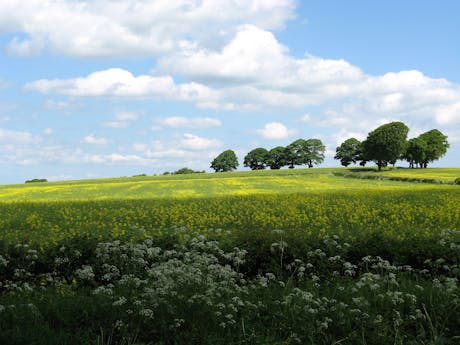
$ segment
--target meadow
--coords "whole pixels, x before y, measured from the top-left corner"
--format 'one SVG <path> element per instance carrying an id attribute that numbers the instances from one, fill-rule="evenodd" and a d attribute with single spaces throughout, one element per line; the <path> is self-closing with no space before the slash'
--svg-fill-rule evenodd
<path id="1" fill-rule="evenodd" d="M 460 175 L 460 169 L 387 170 L 377 174 L 399 174 L 441 180 L 446 183 L 423 183 L 351 178 L 344 178 L 341 174 L 375 174 L 371 171 L 351 172 L 347 169 L 337 168 L 132 177 L 1 186 L 0 191 L 0 343 L 19 344 L 41 344 L 45 334 L 48 344 L 428 344 L 457 344 L 460 338 L 460 186 L 447 183 Z"/>

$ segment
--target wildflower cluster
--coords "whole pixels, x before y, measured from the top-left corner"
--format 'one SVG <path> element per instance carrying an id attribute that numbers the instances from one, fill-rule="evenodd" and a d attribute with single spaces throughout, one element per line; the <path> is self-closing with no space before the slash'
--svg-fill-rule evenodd
<path id="1" fill-rule="evenodd" d="M 116 240 L 94 243 L 92 247 L 63 245 L 50 252 L 38 251 L 27 245 L 18 245 L 0 255 L 0 343 L 27 336 L 30 342 L 43 333 L 69 344 L 90 343 L 110 336 L 110 343 L 164 344 L 261 344 L 281 342 L 330 344 L 336 342 L 347 344 L 365 343 L 372 344 L 402 343 L 409 339 L 416 343 L 438 342 L 453 345 L 457 338 L 460 299 L 459 276 L 460 251 L 458 231 L 445 232 L 439 242 L 450 256 L 426 259 L 417 267 L 405 262 L 397 263 L 378 255 L 353 256 L 353 245 L 335 235 L 322 237 L 315 246 L 304 252 L 295 249 L 296 243 L 290 242 L 285 232 L 278 230 L 272 233 L 274 240 L 268 247 L 273 260 L 271 267 L 261 263 L 256 273 L 247 269 L 247 264 L 260 258 L 255 247 L 224 249 L 229 246 L 204 236 L 183 236 L 181 241 L 159 243 L 158 239 L 149 237 L 137 242 Z M 23 325 L 20 332 L 16 327 L 17 323 Z"/>

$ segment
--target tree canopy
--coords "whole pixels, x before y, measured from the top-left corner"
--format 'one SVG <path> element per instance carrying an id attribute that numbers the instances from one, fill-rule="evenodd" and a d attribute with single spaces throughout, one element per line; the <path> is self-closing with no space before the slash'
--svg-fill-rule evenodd
<path id="1" fill-rule="evenodd" d="M 336 154 L 333 158 L 340 160 L 342 166 L 346 167 L 352 163 L 356 163 L 361 157 L 361 142 L 355 138 L 352 137 L 344 141 L 340 146 L 336 148 Z"/>
<path id="2" fill-rule="evenodd" d="M 323 162 L 325 157 L 324 153 L 326 149 L 325 145 L 324 145 L 320 139 L 309 139 L 305 141 L 306 160 L 305 165 L 306 163 L 310 169 L 314 166 L 312 165 L 317 165 Z"/>
<path id="3" fill-rule="evenodd" d="M 264 148 L 261 147 L 254 149 L 248 153 L 245 157 L 243 162 L 244 166 L 248 167 L 252 170 L 260 170 L 265 169 L 265 168 L 268 164 L 268 160 L 269 154 L 267 150 Z"/>
<path id="4" fill-rule="evenodd" d="M 363 153 L 366 159 L 374 161 L 377 165 L 379 170 L 390 163 L 393 163 L 402 157 L 406 150 L 407 136 L 409 129 L 403 122 L 392 122 L 391 123 L 385 124 L 377 128 L 368 134 L 367 138 L 363 143 Z"/>
<path id="5" fill-rule="evenodd" d="M 279 169 L 287 164 L 286 157 L 286 148 L 282 146 L 278 146 L 276 147 L 271 149 L 268 153 L 267 164 L 270 168 L 271 169 Z"/>
<path id="6" fill-rule="evenodd" d="M 426 147 L 424 160 L 422 162 L 424 168 L 426 168 L 428 164 L 434 161 L 439 159 L 444 156 L 446 152 L 449 147 L 449 142 L 448 144 L 447 137 L 443 133 L 436 129 L 434 129 L 420 135 L 419 138 L 426 143 Z"/>
<path id="7" fill-rule="evenodd" d="M 211 163 L 211 168 L 215 170 L 215 172 L 224 172 L 231 171 L 237 169 L 238 165 L 239 165 L 235 152 L 232 150 L 226 150 L 217 156 Z"/>

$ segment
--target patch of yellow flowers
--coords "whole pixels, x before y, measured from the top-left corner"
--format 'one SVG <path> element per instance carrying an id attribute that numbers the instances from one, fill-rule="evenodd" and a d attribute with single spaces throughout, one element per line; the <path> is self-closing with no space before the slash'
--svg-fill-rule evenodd
<path id="1" fill-rule="evenodd" d="M 133 227 L 145 229 L 145 234 L 164 233 L 176 226 L 185 227 L 192 232 L 206 232 L 210 229 L 229 229 L 246 232 L 253 231 L 264 233 L 274 229 L 284 229 L 287 234 L 300 238 L 318 237 L 326 234 L 336 234 L 344 238 L 357 238 L 373 233 L 378 233 L 398 239 L 436 236 L 444 229 L 460 229 L 460 189 L 454 186 L 447 188 L 430 186 L 425 188 L 411 190 L 394 188 L 369 190 L 317 191 L 298 193 L 290 193 L 217 196 L 205 198 L 182 198 L 106 200 L 29 202 L 8 202 L 0 204 L 0 238 L 12 243 L 25 242 L 39 243 L 44 246 L 74 237 L 89 236 L 96 238 L 115 238 L 128 234 Z"/>

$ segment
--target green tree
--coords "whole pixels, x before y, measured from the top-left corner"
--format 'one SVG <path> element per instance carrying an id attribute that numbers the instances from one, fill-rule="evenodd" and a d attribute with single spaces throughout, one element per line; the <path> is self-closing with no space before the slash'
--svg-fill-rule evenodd
<path id="1" fill-rule="evenodd" d="M 324 153 L 325 153 L 326 148 L 325 146 L 320 139 L 309 139 L 305 141 L 305 148 L 304 146 L 306 157 L 306 161 L 305 165 L 306 163 L 310 169 L 314 166 L 312 165 L 317 165 L 323 162 L 325 157 Z"/>
<path id="2" fill-rule="evenodd" d="M 445 135 L 437 129 L 433 129 L 420 135 L 419 138 L 426 142 L 426 148 L 425 155 L 424 159 L 422 163 L 425 169 L 429 163 L 439 159 L 444 156 L 447 150 L 450 146 Z"/>
<path id="3" fill-rule="evenodd" d="M 231 171 L 237 169 L 238 165 L 239 165 L 235 152 L 232 150 L 226 150 L 217 156 L 211 163 L 211 168 L 215 170 L 215 172 L 224 172 Z"/>
<path id="4" fill-rule="evenodd" d="M 268 151 L 264 148 L 259 147 L 253 150 L 248 153 L 245 157 L 243 162 L 244 166 L 248 167 L 252 170 L 263 170 L 268 164 Z"/>
<path id="5" fill-rule="evenodd" d="M 403 122 L 390 122 L 392 123 L 385 124 L 377 128 L 373 131 L 369 133 L 367 138 L 363 143 L 363 153 L 367 160 L 373 160 L 377 165 L 379 171 L 390 162 L 394 162 L 402 156 L 406 149 L 406 140 L 409 129 Z"/>
<path id="6" fill-rule="evenodd" d="M 340 146 L 336 148 L 336 154 L 334 157 L 334 159 L 340 160 L 342 166 L 346 167 L 352 163 L 355 163 L 359 161 L 361 157 L 361 142 L 355 138 L 349 138 L 343 142 Z"/>
<path id="7" fill-rule="evenodd" d="M 286 163 L 291 170 L 296 165 L 300 165 L 307 164 L 308 160 L 308 153 L 306 141 L 303 139 L 298 139 L 293 142 L 287 146 L 285 151 Z"/>
<path id="8" fill-rule="evenodd" d="M 404 159 L 406 159 L 409 163 L 409 167 L 412 168 L 416 167 L 417 163 L 421 168 L 425 159 L 427 148 L 427 144 L 424 140 L 419 137 L 408 140 L 406 151 L 404 155 Z"/>
<path id="9" fill-rule="evenodd" d="M 267 165 L 272 169 L 279 169 L 287 164 L 286 161 L 286 147 L 278 146 L 279 147 L 272 148 L 268 153 Z"/>

